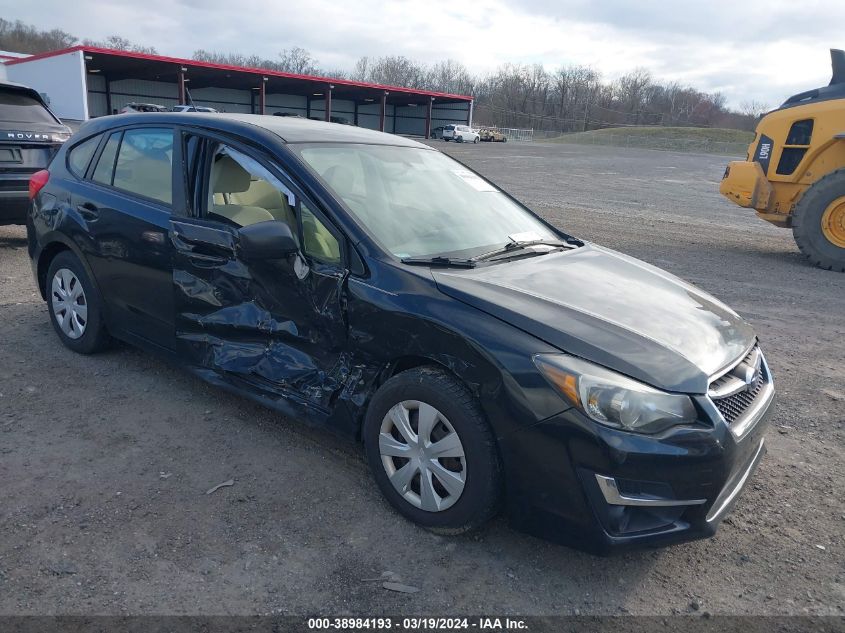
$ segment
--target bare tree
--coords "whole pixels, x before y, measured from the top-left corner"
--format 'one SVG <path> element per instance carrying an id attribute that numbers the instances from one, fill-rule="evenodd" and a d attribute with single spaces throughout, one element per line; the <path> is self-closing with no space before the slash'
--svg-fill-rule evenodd
<path id="1" fill-rule="evenodd" d="M 123 37 L 116 35 L 111 35 L 101 41 L 97 41 L 86 38 L 83 42 L 84 45 L 94 47 L 150 54 L 158 54 L 155 47 L 139 45 Z"/>
<path id="2" fill-rule="evenodd" d="M 76 37 L 64 31 L 57 29 L 42 31 L 31 25 L 26 24 L 19 20 L 13 22 L 0 18 L 0 50 L 34 54 L 71 47 L 78 42 Z"/>
<path id="3" fill-rule="evenodd" d="M 369 74 L 369 57 L 363 56 L 358 59 L 351 74 L 351 79 L 358 81 L 367 81 Z"/>
<path id="4" fill-rule="evenodd" d="M 290 49 L 284 49 L 279 54 L 280 59 L 279 70 L 297 74 L 306 74 L 313 75 L 319 72 L 316 59 L 305 49 L 297 46 Z"/>
<path id="5" fill-rule="evenodd" d="M 752 100 L 748 101 L 745 101 L 740 104 L 739 112 L 744 115 L 756 119 L 760 117 L 770 109 L 768 105 L 760 101 Z"/>

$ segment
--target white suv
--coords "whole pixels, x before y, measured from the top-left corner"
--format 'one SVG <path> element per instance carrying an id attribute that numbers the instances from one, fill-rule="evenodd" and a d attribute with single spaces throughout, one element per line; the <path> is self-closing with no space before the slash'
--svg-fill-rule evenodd
<path id="1" fill-rule="evenodd" d="M 468 126 L 464 125 L 460 125 L 450 124 L 443 127 L 442 139 L 445 141 L 453 140 L 457 142 L 467 142 L 478 143 L 480 139 L 480 134 Z"/>
<path id="2" fill-rule="evenodd" d="M 219 113 L 216 109 L 210 107 L 187 105 L 176 105 L 171 108 L 171 112 L 190 112 L 213 113 Z"/>

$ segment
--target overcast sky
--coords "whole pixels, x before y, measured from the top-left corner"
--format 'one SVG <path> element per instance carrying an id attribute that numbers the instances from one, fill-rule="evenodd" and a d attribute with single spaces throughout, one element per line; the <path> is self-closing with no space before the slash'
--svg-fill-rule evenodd
<path id="1" fill-rule="evenodd" d="M 734 107 L 753 99 L 774 107 L 790 94 L 827 84 L 830 78 L 829 47 L 845 48 L 845 0 L 724 0 L 659 2 L 652 0 L 487 0 L 463 2 L 452 0 L 343 1 L 339 0 L 63 0 L 0 0 L 0 15 L 7 19 L 20 19 L 44 29 L 61 28 L 81 38 L 101 39 L 113 33 L 156 48 L 162 54 L 189 57 L 196 48 L 273 57 L 282 49 L 299 46 L 309 50 L 324 68 L 350 69 L 358 57 L 400 54 L 426 63 L 452 57 L 476 72 L 490 71 L 503 62 L 542 63 L 549 71 L 563 64 L 590 64 L 608 80 L 638 66 L 646 67 L 659 79 L 680 81 L 706 91 L 722 91 Z"/>

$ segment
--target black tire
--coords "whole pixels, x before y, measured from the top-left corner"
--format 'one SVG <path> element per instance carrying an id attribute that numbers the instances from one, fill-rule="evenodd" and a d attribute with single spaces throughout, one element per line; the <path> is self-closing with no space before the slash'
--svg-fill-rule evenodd
<path id="1" fill-rule="evenodd" d="M 845 272 L 845 249 L 828 240 L 822 231 L 822 218 L 829 205 L 838 198 L 845 196 L 845 169 L 840 169 L 823 177 L 807 190 L 797 204 L 792 219 L 793 236 L 802 253 L 815 265 L 824 269 Z"/>
<path id="2" fill-rule="evenodd" d="M 464 141 L 463 137 L 462 136 L 455 139 L 457 143 L 463 143 Z"/>
<path id="3" fill-rule="evenodd" d="M 439 534 L 459 534 L 478 528 L 494 516 L 498 510 L 501 497 L 502 483 L 501 468 L 493 434 L 484 417 L 478 402 L 464 385 L 443 370 L 432 367 L 419 367 L 398 374 L 384 383 L 374 395 L 368 407 L 363 428 L 363 437 L 367 460 L 379 488 L 393 507 L 411 521 Z M 413 505 L 400 494 L 391 483 L 382 461 L 379 444 L 382 421 L 394 405 L 407 400 L 417 400 L 429 404 L 445 415 L 463 445 L 465 470 L 465 485 L 455 504 L 442 511 L 427 511 Z"/>
<path id="4" fill-rule="evenodd" d="M 46 280 L 47 305 L 51 323 L 62 343 L 71 350 L 83 354 L 90 354 L 106 349 L 110 341 L 110 337 L 104 326 L 101 309 L 102 303 L 98 292 L 78 258 L 69 251 L 62 251 L 53 258 L 49 265 Z M 62 269 L 66 269 L 72 272 L 81 285 L 84 295 L 87 312 L 84 332 L 77 338 L 72 338 L 64 332 L 59 324 L 54 309 L 52 291 L 52 282 L 57 272 Z"/>
<path id="5" fill-rule="evenodd" d="M 480 139 L 478 138 L 480 137 L 474 137 L 473 143 L 476 144 L 478 143 Z"/>

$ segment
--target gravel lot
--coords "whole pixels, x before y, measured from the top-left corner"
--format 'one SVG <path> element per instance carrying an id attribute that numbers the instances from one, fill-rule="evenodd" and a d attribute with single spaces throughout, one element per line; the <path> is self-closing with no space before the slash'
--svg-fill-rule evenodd
<path id="1" fill-rule="evenodd" d="M 434 536 L 404 521 L 382 501 L 355 446 L 213 389 L 184 372 L 124 345 L 94 358 L 75 355 L 58 344 L 31 276 L 22 228 L 0 227 L 0 578 L 0 614 L 458 614 L 677 614 L 845 614 L 845 450 L 845 275 L 810 268 L 799 254 L 789 232 L 772 227 L 721 199 L 716 190 L 727 157 L 550 144 L 457 145 L 434 142 L 489 177 L 565 229 L 668 269 L 724 299 L 755 325 L 776 378 L 780 400 L 769 438 L 769 455 L 715 539 L 603 560 L 511 531 L 501 518 L 477 535 L 454 538 Z M 393 593 L 368 580 L 392 570 L 419 593 Z M 235 483 L 206 496 L 207 489 L 231 478 Z"/>

